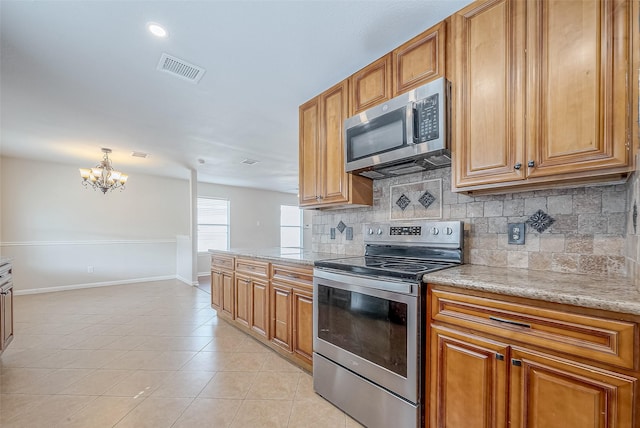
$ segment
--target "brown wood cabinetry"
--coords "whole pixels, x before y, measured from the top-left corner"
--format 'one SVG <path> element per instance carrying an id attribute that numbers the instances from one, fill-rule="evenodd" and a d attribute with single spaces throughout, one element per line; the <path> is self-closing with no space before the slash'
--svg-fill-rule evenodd
<path id="1" fill-rule="evenodd" d="M 425 31 L 394 50 L 392 54 L 393 97 L 425 84 L 445 75 L 445 22 L 443 21 Z"/>
<path id="2" fill-rule="evenodd" d="M 236 261 L 236 322 L 250 329 L 255 333 L 266 338 L 268 334 L 268 283 L 269 263 L 267 262 L 239 257 Z"/>
<path id="3" fill-rule="evenodd" d="M 633 168 L 629 134 L 631 123 L 628 113 L 632 97 L 626 86 L 630 69 L 631 2 L 623 0 L 599 1 L 529 1 L 487 0 L 476 2 L 451 17 L 452 53 L 450 79 L 453 85 L 454 188 L 462 191 L 557 182 L 613 178 L 618 179 Z"/>
<path id="4" fill-rule="evenodd" d="M 313 320 L 312 316 L 313 300 L 313 270 L 311 266 L 298 266 L 278 264 L 273 264 L 271 268 L 270 307 L 271 330 L 272 334 L 271 342 L 290 355 L 305 367 L 310 368 L 312 364 L 313 342 Z"/>
<path id="5" fill-rule="evenodd" d="M 223 254 L 214 253 L 211 257 L 211 303 L 213 308 L 220 312 L 224 312 L 232 318 L 235 316 L 234 281 L 235 257 Z"/>
<path id="6" fill-rule="evenodd" d="M 350 95 L 350 114 L 347 116 L 352 116 L 374 106 L 382 103 L 388 100 L 392 97 L 392 57 L 390 53 L 381 58 L 354 74 L 349 79 Z"/>
<path id="7" fill-rule="evenodd" d="M 373 205 L 372 181 L 367 178 L 346 173 L 344 169 L 344 131 L 343 122 L 348 116 L 348 82 L 345 80 L 299 107 L 299 136 L 300 140 L 299 151 L 300 166 L 299 175 L 299 195 L 300 207 L 322 207 L 354 204 L 359 205 Z"/>
<path id="8" fill-rule="evenodd" d="M 222 252 L 212 252 L 212 306 L 219 311 L 219 315 L 240 329 L 278 352 L 291 361 L 308 370 L 312 370 L 313 338 L 313 266 L 297 264 L 273 263 L 259 259 L 243 256 L 234 257 Z"/>
<path id="9" fill-rule="evenodd" d="M 430 427 L 540 427 L 621 427 L 640 428 L 640 416 L 632 409 L 640 407 L 640 395 L 638 391 L 640 375 L 638 330 L 640 317 L 619 314 L 478 292 L 463 291 L 433 284 L 429 290 L 430 368 L 427 381 L 430 387 L 427 419 Z"/>
<path id="10" fill-rule="evenodd" d="M 8 263 L 0 263 L 0 353 L 2 353 L 13 339 L 14 335 L 13 310 L 13 293 L 12 270 L 12 264 L 7 262 Z"/>

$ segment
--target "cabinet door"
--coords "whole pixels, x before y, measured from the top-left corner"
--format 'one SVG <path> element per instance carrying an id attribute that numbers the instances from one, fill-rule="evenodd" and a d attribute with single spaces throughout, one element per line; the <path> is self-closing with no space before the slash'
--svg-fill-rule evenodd
<path id="1" fill-rule="evenodd" d="M 226 273 L 222 272 L 222 300 L 221 304 L 222 312 L 224 313 L 233 319 L 235 316 L 235 283 L 233 274 Z"/>
<path id="2" fill-rule="evenodd" d="M 629 19 L 632 2 L 623 0 L 598 1 L 594 0 L 574 1 L 552 0 L 527 2 L 527 21 L 528 35 L 527 48 L 528 146 L 528 159 L 534 166 L 528 168 L 528 176 L 534 177 L 626 166 L 629 160 L 627 128 L 627 111 L 631 92 L 626 89 L 629 48 Z"/>
<path id="3" fill-rule="evenodd" d="M 445 61 L 445 23 L 441 22 L 405 43 L 393 51 L 392 55 L 393 73 L 393 97 L 438 78 L 444 76 Z"/>
<path id="4" fill-rule="evenodd" d="M 491 0 L 475 3 L 452 16 L 453 58 L 451 62 L 453 68 L 452 79 L 452 128 L 455 187 L 504 182 L 524 179 L 526 167 L 524 160 L 524 112 L 525 88 L 524 83 L 525 1 Z"/>
<path id="5" fill-rule="evenodd" d="M 314 98 L 299 108 L 299 202 L 301 206 L 315 204 L 321 193 L 319 174 L 321 150 L 319 138 L 319 98 Z"/>
<path id="6" fill-rule="evenodd" d="M 264 281 L 253 279 L 251 282 L 251 289 L 250 304 L 251 310 L 250 325 L 252 330 L 262 335 L 266 338 L 268 335 L 268 283 Z"/>
<path id="7" fill-rule="evenodd" d="M 250 303 L 251 283 L 250 279 L 236 274 L 235 289 L 235 320 L 240 324 L 249 327 L 250 317 Z"/>
<path id="8" fill-rule="evenodd" d="M 297 356 L 312 365 L 313 343 L 313 296 L 311 292 L 300 290 L 293 288 L 293 351 Z"/>
<path id="9" fill-rule="evenodd" d="M 512 352 L 510 400 L 511 428 L 578 428 L 633 427 L 633 400 L 634 390 L 638 388 L 637 379 L 597 368 L 577 364 L 551 356 L 513 348 Z"/>
<path id="10" fill-rule="evenodd" d="M 6 348 L 13 338 L 14 333 L 13 316 L 13 287 L 6 287 L 0 294 L 0 350 L 4 350 Z"/>
<path id="11" fill-rule="evenodd" d="M 290 352 L 292 351 L 292 291 L 291 287 L 277 282 L 273 281 L 271 286 L 270 301 L 271 325 L 271 342 Z"/>
<path id="12" fill-rule="evenodd" d="M 506 387 L 508 366 L 506 361 L 508 357 L 508 346 L 476 336 L 440 327 L 433 325 L 431 336 L 431 393 L 430 426 L 434 428 L 474 428 L 507 427 L 506 411 L 507 393 Z"/>
<path id="13" fill-rule="evenodd" d="M 392 66 L 392 56 L 388 54 L 359 71 L 350 77 L 350 116 L 354 115 L 369 108 L 388 100 L 392 97 L 392 86 L 391 82 Z"/>
<path id="14" fill-rule="evenodd" d="M 345 202 L 349 200 L 348 185 L 348 178 L 344 168 L 344 121 L 347 117 L 348 99 L 347 82 L 346 80 L 320 95 L 320 140 L 322 147 L 320 152 L 324 155 L 321 159 L 320 169 L 323 180 L 321 187 L 321 203 L 328 203 Z"/>
<path id="15" fill-rule="evenodd" d="M 223 274 L 218 271 L 211 271 L 211 304 L 213 308 L 219 311 L 221 308 L 223 288 Z"/>

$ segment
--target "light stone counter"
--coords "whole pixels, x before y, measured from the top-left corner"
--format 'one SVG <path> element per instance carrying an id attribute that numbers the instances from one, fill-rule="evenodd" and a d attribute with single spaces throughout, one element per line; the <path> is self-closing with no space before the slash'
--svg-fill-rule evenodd
<path id="1" fill-rule="evenodd" d="M 320 253 L 299 249 L 274 247 L 276 248 L 256 249 L 241 249 L 233 248 L 227 251 L 221 250 L 209 250 L 210 253 L 222 253 L 237 256 L 242 256 L 265 260 L 272 262 L 279 262 L 294 263 L 304 265 L 313 266 L 315 261 L 319 260 L 346 257 L 342 255 L 327 253 Z"/>
<path id="2" fill-rule="evenodd" d="M 489 267 L 476 265 L 464 265 L 460 267 L 446 269 L 427 274 L 423 278 L 425 282 L 452 286 L 472 290 L 491 292 L 505 295 L 529 298 L 552 302 L 637 315 L 640 315 L 640 291 L 630 279 L 601 277 L 591 275 L 569 274 L 521 269 Z"/>

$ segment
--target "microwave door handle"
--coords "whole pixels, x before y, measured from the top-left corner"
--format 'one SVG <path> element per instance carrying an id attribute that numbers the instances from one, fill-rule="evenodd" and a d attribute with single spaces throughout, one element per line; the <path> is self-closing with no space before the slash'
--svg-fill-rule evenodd
<path id="1" fill-rule="evenodd" d="M 413 130 L 413 134 L 412 138 L 413 140 L 413 144 L 418 144 L 419 140 L 419 119 L 418 112 L 417 103 L 412 103 L 412 110 Z"/>

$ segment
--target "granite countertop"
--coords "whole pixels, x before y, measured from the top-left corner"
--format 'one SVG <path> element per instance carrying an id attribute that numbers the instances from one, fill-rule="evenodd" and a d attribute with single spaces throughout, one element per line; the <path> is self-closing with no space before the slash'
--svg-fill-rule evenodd
<path id="1" fill-rule="evenodd" d="M 452 286 L 467 289 L 535 299 L 552 302 L 630 314 L 640 315 L 640 292 L 631 279 L 602 277 L 589 275 L 569 274 L 511 268 L 500 268 L 475 265 L 464 265 L 460 267 L 446 269 L 426 274 L 423 278 L 425 282 Z"/>
<path id="2" fill-rule="evenodd" d="M 321 253 L 294 248 L 289 248 L 273 247 L 275 248 L 255 249 L 249 249 L 233 248 L 229 250 L 209 250 L 209 252 L 216 252 L 225 253 L 237 256 L 242 256 L 265 260 L 273 262 L 292 262 L 297 264 L 313 266 L 315 261 L 320 260 L 344 257 L 344 255 L 333 254 L 329 253 Z"/>

